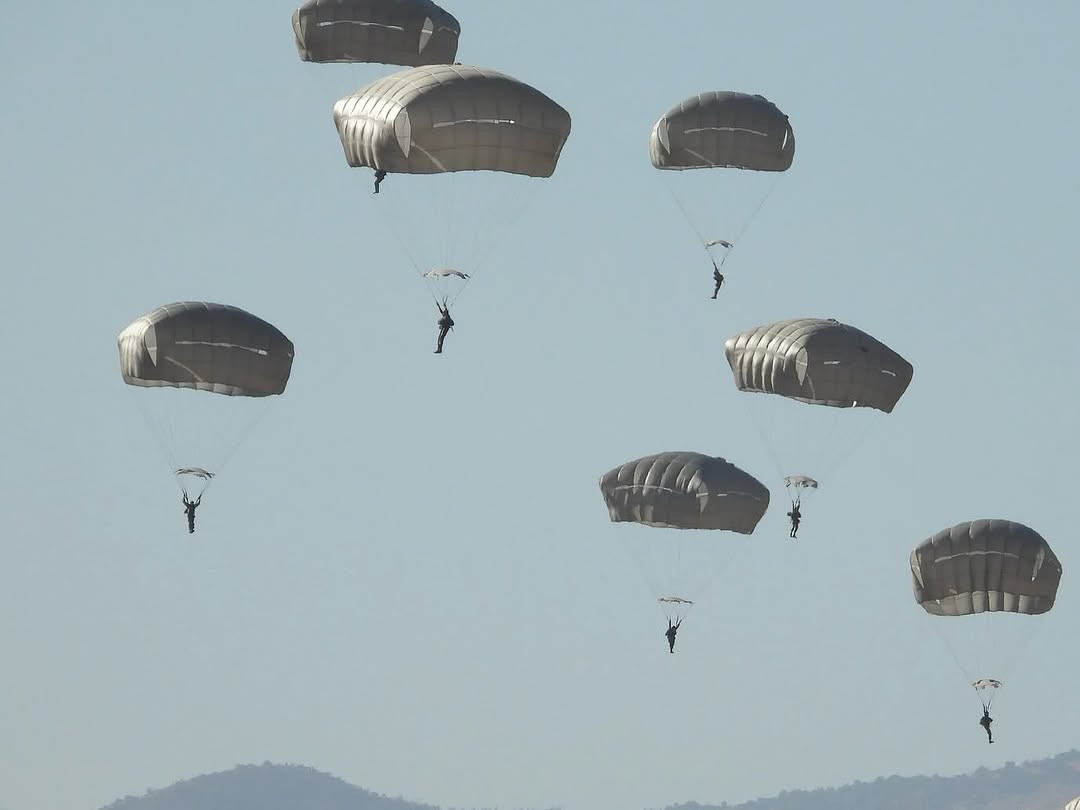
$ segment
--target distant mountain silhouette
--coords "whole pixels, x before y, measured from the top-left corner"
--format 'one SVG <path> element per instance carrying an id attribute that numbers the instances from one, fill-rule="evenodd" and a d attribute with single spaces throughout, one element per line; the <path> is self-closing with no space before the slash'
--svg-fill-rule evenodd
<path id="1" fill-rule="evenodd" d="M 1063 810 L 1066 802 L 1080 795 L 1080 753 L 1075 750 L 1052 758 L 1017 765 L 1010 763 L 998 770 L 980 769 L 973 773 L 954 777 L 886 777 L 868 783 L 860 782 L 838 788 L 784 792 L 773 798 L 761 799 L 737 805 L 704 805 L 693 803 L 674 805 L 667 810 L 1048 810 Z"/>
<path id="2" fill-rule="evenodd" d="M 152 790 L 139 797 L 130 796 L 116 801 L 102 810 L 438 810 L 431 806 L 379 795 L 354 786 L 334 776 L 303 766 L 264 763 L 260 765 L 241 765 L 229 771 L 198 776 L 159 790 Z"/>
<path id="3" fill-rule="evenodd" d="M 1061 810 L 1067 802 L 1080 794 L 1080 752 L 1073 751 L 1051 758 L 1017 765 L 1010 763 L 998 770 L 981 769 L 972 774 L 953 777 L 887 777 L 837 788 L 783 792 L 779 796 L 738 804 L 705 805 L 690 803 L 670 806 L 667 810 Z M 195 777 L 138 797 L 130 796 L 114 802 L 101 810 L 439 810 L 432 806 L 372 793 L 325 773 L 303 766 L 266 764 L 244 765 L 228 771 Z"/>

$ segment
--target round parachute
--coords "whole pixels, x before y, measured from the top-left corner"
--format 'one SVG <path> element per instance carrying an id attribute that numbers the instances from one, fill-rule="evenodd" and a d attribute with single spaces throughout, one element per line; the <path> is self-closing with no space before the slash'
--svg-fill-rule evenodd
<path id="1" fill-rule="evenodd" d="M 675 106 L 657 120 L 650 134 L 650 159 L 653 167 L 667 172 L 668 186 L 681 212 L 718 272 L 772 191 L 779 173 L 788 170 L 792 164 L 795 147 L 794 134 L 787 116 L 762 96 L 730 91 L 713 91 L 692 96 Z M 720 173 L 689 171 L 706 169 L 737 169 L 746 171 Z M 673 171 L 682 175 L 677 181 L 671 177 Z"/>
<path id="2" fill-rule="evenodd" d="M 1080 797 L 1077 797 L 1069 802 L 1065 807 L 1064 810 L 1080 810 Z"/>
<path id="3" fill-rule="evenodd" d="M 598 482 L 612 523 L 639 523 L 643 530 L 621 532 L 621 545 L 629 549 L 664 613 L 672 620 L 680 620 L 722 570 L 740 544 L 733 542 L 711 542 L 709 535 L 688 531 L 657 533 L 653 528 L 720 530 L 747 535 L 752 533 L 769 506 L 769 490 L 754 477 L 723 459 L 692 452 L 665 452 L 628 462 L 605 473 Z"/>
<path id="4" fill-rule="evenodd" d="M 650 156 L 652 164 L 656 169 L 671 170 L 718 168 L 731 168 L 771 172 L 784 172 L 792 165 L 795 148 L 794 134 L 787 117 L 772 103 L 762 96 L 735 92 L 716 91 L 699 94 L 685 100 L 664 114 L 654 125 L 650 140 Z"/>
<path id="5" fill-rule="evenodd" d="M 430 0 L 309 0 L 293 12 L 292 25 L 300 58 L 304 61 L 323 63 L 332 62 L 368 62 L 415 66 L 434 64 L 449 64 L 455 61 L 461 26 L 452 15 Z"/>
<path id="6" fill-rule="evenodd" d="M 339 100 L 334 107 L 334 119 L 348 166 L 373 168 L 379 193 L 370 195 L 373 207 L 437 302 L 452 305 L 543 186 L 522 179 L 550 177 L 555 170 L 572 124 L 568 112 L 536 88 L 493 70 L 459 65 L 436 65 L 409 69 L 384 77 Z"/>
<path id="7" fill-rule="evenodd" d="M 283 393 L 290 374 L 294 352 L 293 343 L 270 324 L 236 307 L 204 302 L 181 302 L 160 307 L 134 321 L 120 333 L 118 340 L 122 375 L 125 382 L 134 386 L 187 388 L 233 396 L 260 397 Z"/>
<path id="8" fill-rule="evenodd" d="M 1062 572 L 1061 564 L 1047 542 L 1035 531 L 1021 524 L 1005 520 L 977 520 L 942 530 L 911 551 L 910 563 L 915 600 L 927 613 L 939 616 L 964 616 L 988 612 L 1005 612 L 1032 615 L 1044 614 L 1053 607 Z"/>
<path id="9" fill-rule="evenodd" d="M 770 496 L 767 488 L 757 479 L 721 458 L 693 452 L 665 452 L 628 462 L 604 474 L 600 480 L 600 487 L 612 522 L 636 522 L 650 527 L 726 530 L 750 535 L 768 508 Z"/>
<path id="10" fill-rule="evenodd" d="M 491 171 L 548 178 L 554 171 L 571 126 L 569 113 L 540 91 L 520 81 L 492 70 L 458 65 L 437 65 L 408 69 L 376 81 L 335 103 L 334 118 L 349 166 L 374 168 L 391 173 L 426 174 L 467 171 Z"/>
<path id="11" fill-rule="evenodd" d="M 914 372 L 910 363 L 889 347 L 863 331 L 833 319 L 797 318 L 756 326 L 726 339 L 725 352 L 737 390 L 771 397 L 737 397 L 768 451 L 778 478 L 783 478 L 793 502 L 816 491 L 817 479 L 789 475 L 792 469 L 810 469 L 824 481 L 856 451 L 882 413 L 891 413 L 909 386 Z M 806 408 L 806 404 L 826 407 Z"/>
<path id="12" fill-rule="evenodd" d="M 913 371 L 911 364 L 887 346 L 860 330 L 831 319 L 801 318 L 782 321 L 752 328 L 729 338 L 725 344 L 725 351 L 737 388 L 742 391 L 776 394 L 805 403 L 843 408 L 852 407 L 872 408 L 890 413 L 911 382 Z"/>
<path id="13" fill-rule="evenodd" d="M 924 541 L 910 553 L 910 566 L 915 602 L 924 610 L 961 671 L 976 690 L 985 709 L 989 709 L 1002 678 L 1007 678 L 1025 651 L 1039 625 L 1032 625 L 1029 617 L 1042 615 L 1053 608 L 1062 572 L 1061 564 L 1045 539 L 1028 527 L 1012 521 L 995 519 L 966 522 L 941 531 Z M 971 676 L 993 674 L 995 678 Z"/>
<path id="14" fill-rule="evenodd" d="M 294 353 L 293 343 L 273 325 L 239 308 L 209 302 L 180 302 L 159 307 L 133 321 L 118 336 L 122 380 L 139 391 L 136 400 L 184 493 L 196 498 L 212 481 L 264 412 L 263 404 L 284 391 L 290 377 Z"/>

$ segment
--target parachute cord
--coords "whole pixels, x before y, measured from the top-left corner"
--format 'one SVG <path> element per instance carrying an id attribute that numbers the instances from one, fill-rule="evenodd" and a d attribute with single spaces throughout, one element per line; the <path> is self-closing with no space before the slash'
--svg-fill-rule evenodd
<path id="1" fill-rule="evenodd" d="M 223 472 L 226 466 L 232 459 L 240 448 L 248 439 L 265 417 L 268 410 L 265 406 L 241 431 L 231 447 L 227 449 L 222 459 L 218 470 L 212 471 L 216 479 L 220 472 Z"/>
<path id="2" fill-rule="evenodd" d="M 172 450 L 175 445 L 175 438 L 169 420 L 155 416 L 150 407 L 149 403 L 145 397 L 136 396 L 136 404 L 158 448 L 168 467 L 171 474 L 175 477 L 175 471 L 178 466 L 177 460 Z"/>
<path id="3" fill-rule="evenodd" d="M 663 592 L 663 588 L 657 583 L 656 579 L 650 576 L 645 562 L 637 552 L 636 548 L 632 546 L 630 556 L 633 558 L 636 568 L 642 582 L 650 593 L 658 600 L 662 597 L 671 595 Z"/>
<path id="4" fill-rule="evenodd" d="M 192 442 L 195 436 L 178 436 L 175 427 L 175 416 L 183 406 L 173 397 L 157 397 L 157 411 L 152 405 L 148 397 L 136 397 L 136 404 L 146 423 L 168 467 L 171 476 L 183 494 L 188 495 L 181 477 L 177 474 L 180 464 L 175 449 L 183 442 Z M 238 431 L 231 431 L 227 437 L 219 431 L 209 431 L 217 441 L 216 446 L 223 449 L 217 457 L 218 461 L 213 470 L 209 470 L 215 480 L 265 417 L 269 403 L 269 398 L 263 398 L 266 402 Z M 203 442 L 196 442 L 205 450 L 207 445 Z M 206 392 L 206 396 L 222 396 Z M 209 480 L 203 490 L 210 486 Z"/>
<path id="5" fill-rule="evenodd" d="M 986 673 L 981 673 L 981 677 L 992 677 L 1000 681 L 1005 687 L 1010 681 L 1015 667 L 1024 657 L 1033 640 L 1041 630 L 1041 624 L 1031 632 L 1024 635 L 1022 643 L 1015 649 L 1015 653 L 1009 658 L 1009 662 L 1000 672 Z M 952 644 L 944 633 L 940 630 L 937 621 L 933 621 L 932 626 L 937 634 L 944 644 L 954 662 L 969 684 L 973 685 L 976 681 L 969 669 L 961 662 Z M 988 689 L 989 697 L 985 698 L 979 696 L 980 702 L 989 711 L 995 697 L 996 689 Z M 984 642 L 989 645 L 993 643 L 993 639 L 988 639 Z M 932 620 L 939 619 L 942 617 L 928 617 Z M 984 635 L 993 635 L 988 632 Z"/>
<path id="6" fill-rule="evenodd" d="M 384 224 L 384 229 L 391 232 L 419 278 L 423 282 L 433 301 L 437 304 L 441 303 L 424 276 L 425 271 L 416 257 L 410 249 L 406 241 L 393 225 L 389 213 L 383 210 L 386 206 L 375 204 L 376 209 Z"/>
<path id="7" fill-rule="evenodd" d="M 767 201 L 772 195 L 780 179 L 780 175 L 778 172 L 764 195 L 741 226 L 732 242 L 732 247 L 727 253 L 731 253 L 738 244 L 752 222 L 757 216 Z M 727 259 L 726 254 L 721 264 Z"/>
<path id="8" fill-rule="evenodd" d="M 725 234 L 724 239 L 730 242 L 731 247 L 727 248 L 717 267 L 722 268 L 730 255 L 739 244 L 743 236 L 777 187 L 781 174 L 777 172 L 775 177 L 764 194 L 739 227 L 734 236 L 729 240 Z M 697 237 L 699 243 L 711 262 L 715 264 L 714 256 L 706 245 L 707 241 L 702 231 L 695 223 L 683 202 L 678 196 L 669 182 L 665 182 L 665 187 L 680 211 L 687 224 Z"/>
<path id="9" fill-rule="evenodd" d="M 478 258 L 470 266 L 470 278 L 465 280 L 454 297 L 454 301 L 462 294 L 469 283 L 491 259 L 500 243 L 507 236 L 507 232 L 521 220 L 525 214 L 536 202 L 538 194 L 527 194 L 515 193 L 517 189 L 509 188 L 502 193 L 497 210 L 506 210 L 508 198 L 516 200 L 517 206 L 503 224 L 501 238 L 486 239 L 486 247 L 482 250 L 478 248 L 473 249 Z M 475 238 L 479 241 L 481 237 L 479 235 Z M 523 182 L 530 182 L 530 178 Z"/>
<path id="10" fill-rule="evenodd" d="M 751 395 L 737 390 L 736 395 L 742 409 L 749 412 L 750 420 L 767 451 L 773 464 L 778 479 L 782 480 L 786 475 L 780 459 L 775 451 L 772 440 L 759 421 L 756 411 L 750 404 Z"/>
<path id="11" fill-rule="evenodd" d="M 665 187 L 674 202 L 682 214 L 685 221 L 697 237 L 698 244 L 702 246 L 707 256 L 712 262 L 712 255 L 707 247 L 704 247 L 706 240 L 702 232 L 697 226 L 689 214 L 686 208 L 669 183 L 665 183 Z M 721 266 L 726 259 L 726 255 L 721 262 Z"/>
<path id="12" fill-rule="evenodd" d="M 865 444 L 870 425 L 868 420 L 864 420 L 862 425 L 853 431 L 842 422 L 852 420 L 842 420 L 842 413 L 837 413 L 824 437 L 824 446 L 831 447 L 841 443 L 838 439 L 838 434 L 850 436 L 850 440 L 841 452 L 831 456 L 831 460 L 821 468 L 820 476 L 823 481 L 832 477 L 833 473 L 846 464 L 856 453 Z M 842 412 L 847 409 L 835 409 Z M 827 406 L 809 406 L 813 407 L 829 407 Z"/>
<path id="13" fill-rule="evenodd" d="M 729 553 L 707 565 L 707 576 L 692 580 L 680 573 L 686 571 L 687 565 L 683 561 L 683 547 L 679 542 L 675 542 L 671 555 L 666 555 L 668 571 L 666 577 L 650 576 L 649 568 L 642 554 L 638 553 L 637 544 L 632 542 L 630 548 L 638 574 L 648 590 L 661 606 L 665 616 L 670 619 L 672 614 L 685 618 L 702 597 L 711 592 L 714 584 L 726 572 L 733 561 L 734 553 Z M 670 609 L 664 606 L 672 603 L 660 603 L 660 599 L 667 596 L 676 596 L 689 600 L 689 605 L 675 603 L 677 607 Z M 693 570 L 700 575 L 701 567 Z M 687 531 L 687 529 L 673 529 L 677 531 Z"/>
<path id="14" fill-rule="evenodd" d="M 831 408 L 830 423 L 823 431 L 814 433 L 813 445 L 830 448 L 841 444 L 843 451 L 835 453 L 822 453 L 823 464 L 819 466 L 815 463 L 813 470 L 786 469 L 777 450 L 773 435 L 777 429 L 775 419 L 764 425 L 757 409 L 752 406 L 753 396 L 743 392 L 737 392 L 741 408 L 749 413 L 749 418 L 771 461 L 778 481 L 793 473 L 811 474 L 820 481 L 827 481 L 839 469 L 845 466 L 866 442 L 871 425 L 867 419 L 853 430 L 844 422 L 842 411 L 847 409 Z M 813 423 L 813 418 L 804 419 L 799 434 L 807 433 L 807 423 Z M 840 436 L 851 437 L 847 443 L 838 440 Z M 825 408 L 829 406 L 806 405 L 807 408 Z M 777 396 L 772 393 L 763 396 Z"/>
<path id="15" fill-rule="evenodd" d="M 1035 621 L 1036 626 L 1033 631 L 1024 635 L 1022 641 L 1018 647 L 1016 647 L 1014 653 L 1003 668 L 1001 674 L 994 674 L 991 676 L 1000 680 L 1004 685 L 1010 682 L 1015 671 L 1015 668 L 1020 661 L 1025 658 L 1030 647 L 1035 637 L 1037 637 L 1042 628 L 1042 622 Z M 993 695 L 989 700 L 993 701 Z"/>
<path id="16" fill-rule="evenodd" d="M 477 226 L 469 249 L 471 253 L 478 256 L 477 260 L 469 263 L 464 267 L 453 267 L 461 272 L 468 271 L 469 278 L 464 280 L 453 295 L 447 298 L 447 306 L 454 306 L 471 281 L 491 257 L 501 240 L 490 237 L 494 228 L 488 227 L 482 230 Z M 436 213 L 435 219 L 445 224 L 445 237 L 442 242 L 442 262 L 447 268 L 451 266 L 451 255 L 457 255 L 457 240 L 452 237 L 461 235 L 454 230 L 455 220 L 460 218 L 456 213 L 458 192 L 456 172 L 450 180 L 446 210 L 440 212 L 437 208 L 432 208 L 428 213 Z M 415 272 L 425 284 L 432 299 L 437 304 L 443 303 L 424 274 L 434 268 L 424 268 L 416 254 L 410 248 L 409 243 L 394 225 L 403 218 L 392 216 L 386 205 L 376 204 L 376 208 L 386 230 L 390 230 Z M 523 217 L 525 213 L 535 202 L 536 194 L 523 194 L 514 188 L 506 188 L 498 196 L 496 211 L 513 211 L 504 227 L 499 230 L 504 238 L 506 231 Z M 486 222 L 474 221 L 481 225 L 490 226 L 492 217 L 488 217 Z M 486 247 L 482 252 L 478 247 L 481 241 L 486 242 Z M 508 199 L 515 201 L 516 205 L 507 204 Z"/>
<path id="17" fill-rule="evenodd" d="M 930 619 L 933 623 L 932 625 L 935 632 L 942 641 L 956 665 L 969 684 L 973 684 L 975 679 L 959 659 L 951 642 L 939 628 L 937 622 L 941 618 L 931 616 Z"/>
<path id="18" fill-rule="evenodd" d="M 709 593 L 715 583 L 734 561 L 730 555 L 727 558 L 710 567 L 712 573 L 703 580 L 697 581 L 694 586 L 697 596 L 702 596 Z"/>

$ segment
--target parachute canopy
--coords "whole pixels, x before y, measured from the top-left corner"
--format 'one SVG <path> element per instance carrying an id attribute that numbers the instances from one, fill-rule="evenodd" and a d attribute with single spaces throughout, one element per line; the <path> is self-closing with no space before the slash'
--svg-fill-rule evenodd
<path id="1" fill-rule="evenodd" d="M 635 522 L 654 527 L 690 529 L 716 529 L 751 534 L 767 509 L 770 497 L 768 489 L 757 479 L 723 459 L 694 452 L 665 452 L 627 462 L 602 475 L 599 483 L 612 522 Z"/>
<path id="2" fill-rule="evenodd" d="M 334 120 L 350 167 L 369 167 L 393 173 L 425 174 L 483 170 L 546 178 L 553 173 L 571 126 L 569 113 L 537 89 L 493 70 L 457 65 L 436 65 L 405 70 L 380 79 L 335 103 Z"/>
<path id="3" fill-rule="evenodd" d="M 864 332 L 832 319 L 801 318 L 786 320 L 752 328 L 730 338 L 725 342 L 725 351 L 738 390 L 776 394 L 810 404 L 840 407 L 868 407 L 890 413 L 909 385 L 913 375 L 912 365 L 890 348 Z"/>
<path id="4" fill-rule="evenodd" d="M 282 394 L 289 379 L 294 353 L 293 343 L 274 326 L 236 307 L 206 302 L 180 302 L 159 307 L 134 321 L 120 333 L 118 340 L 122 377 L 127 384 L 136 386 L 185 388 L 233 396 L 258 397 Z"/>
<path id="5" fill-rule="evenodd" d="M 818 489 L 818 482 L 811 477 L 803 475 L 793 475 L 785 477 L 785 486 L 789 488 L 804 489 Z"/>
<path id="6" fill-rule="evenodd" d="M 1001 688 L 1003 684 L 999 681 L 994 679 L 981 679 L 973 682 L 972 686 L 977 690 L 996 689 Z"/>
<path id="7" fill-rule="evenodd" d="M 660 597 L 657 601 L 664 604 L 673 605 L 692 605 L 694 601 L 675 596 L 669 596 L 665 597 Z"/>
<path id="8" fill-rule="evenodd" d="M 416 66 L 430 64 L 448 64 L 455 61 L 460 29 L 458 21 L 450 14 L 430 0 L 309 0 L 294 11 L 292 21 L 298 53 L 302 60 L 313 62 L 372 62 Z"/>
<path id="9" fill-rule="evenodd" d="M 1035 531 L 1021 524 L 1005 520 L 976 520 L 942 530 L 919 545 L 911 552 L 910 563 L 915 600 L 929 615 L 958 616 L 1000 611 L 1032 615 L 1045 613 L 1053 607 L 1062 571 L 1061 564 L 1047 542 Z"/>
<path id="10" fill-rule="evenodd" d="M 446 268 L 440 268 L 427 271 L 428 272 L 423 273 L 423 277 L 430 278 L 437 278 L 456 277 L 465 280 L 469 279 L 469 275 L 457 270 Z"/>
<path id="11" fill-rule="evenodd" d="M 1080 797 L 1077 797 L 1069 802 L 1065 807 L 1064 810 L 1080 810 Z"/>
<path id="12" fill-rule="evenodd" d="M 795 147 L 794 134 L 787 117 L 777 107 L 762 96 L 735 92 L 715 91 L 700 94 L 687 99 L 667 112 L 654 125 L 650 140 L 650 159 L 656 169 L 675 170 L 721 167 L 773 172 L 786 171 L 792 164 Z"/>
<path id="13" fill-rule="evenodd" d="M 207 481 L 211 480 L 214 476 L 214 473 L 199 467 L 186 467 L 175 469 L 176 476 L 190 476 Z"/>

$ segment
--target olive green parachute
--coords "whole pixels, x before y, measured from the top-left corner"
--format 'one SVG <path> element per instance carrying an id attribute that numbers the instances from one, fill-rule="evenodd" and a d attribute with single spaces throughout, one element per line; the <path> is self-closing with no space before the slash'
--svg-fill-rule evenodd
<path id="1" fill-rule="evenodd" d="M 1007 520 L 976 520 L 942 530 L 919 545 L 911 552 L 910 563 L 915 601 L 929 614 L 941 616 L 963 616 L 991 612 L 1004 612 L 1031 615 L 1043 614 L 1053 607 L 1062 572 L 1061 564 L 1045 539 L 1029 527 Z"/>
<path id="2" fill-rule="evenodd" d="M 298 53 L 302 60 L 313 62 L 368 62 L 415 66 L 431 64 L 449 64 L 455 60 L 461 26 L 453 16 L 430 0 L 309 0 L 294 11 L 292 21 Z"/>
<path id="3" fill-rule="evenodd" d="M 334 105 L 334 119 L 349 166 L 367 167 L 392 173 L 425 174 L 470 171 L 491 171 L 545 178 L 553 174 L 571 126 L 569 113 L 537 89 L 493 70 L 457 65 L 437 65 L 408 69 L 378 80 L 339 101 Z"/>
<path id="4" fill-rule="evenodd" d="M 122 376 L 125 382 L 132 386 L 185 388 L 233 396 L 258 397 L 282 394 L 289 379 L 294 353 L 293 343 L 273 325 L 236 307 L 204 302 L 182 302 L 162 306 L 136 319 L 120 333 L 118 340 Z"/>
<path id="5" fill-rule="evenodd" d="M 831 319 L 802 318 L 782 321 L 752 328 L 730 338 L 725 342 L 725 351 L 738 390 L 775 394 L 806 403 L 836 407 L 866 407 L 890 413 L 911 382 L 913 371 L 911 364 L 887 346 L 860 330 Z"/>
<path id="6" fill-rule="evenodd" d="M 786 115 L 761 95 L 715 91 L 700 94 L 687 99 L 664 114 L 653 127 L 650 139 L 650 156 L 652 164 L 656 169 L 673 170 L 709 168 L 732 168 L 771 172 L 785 172 L 793 162 L 795 143 L 793 131 Z"/>
<path id="7" fill-rule="evenodd" d="M 769 491 L 760 481 L 722 458 L 708 456 L 694 452 L 665 452 L 627 462 L 605 473 L 598 482 L 612 522 L 635 522 L 649 526 L 666 528 L 726 530 L 750 535 L 766 511 L 770 500 Z"/>

